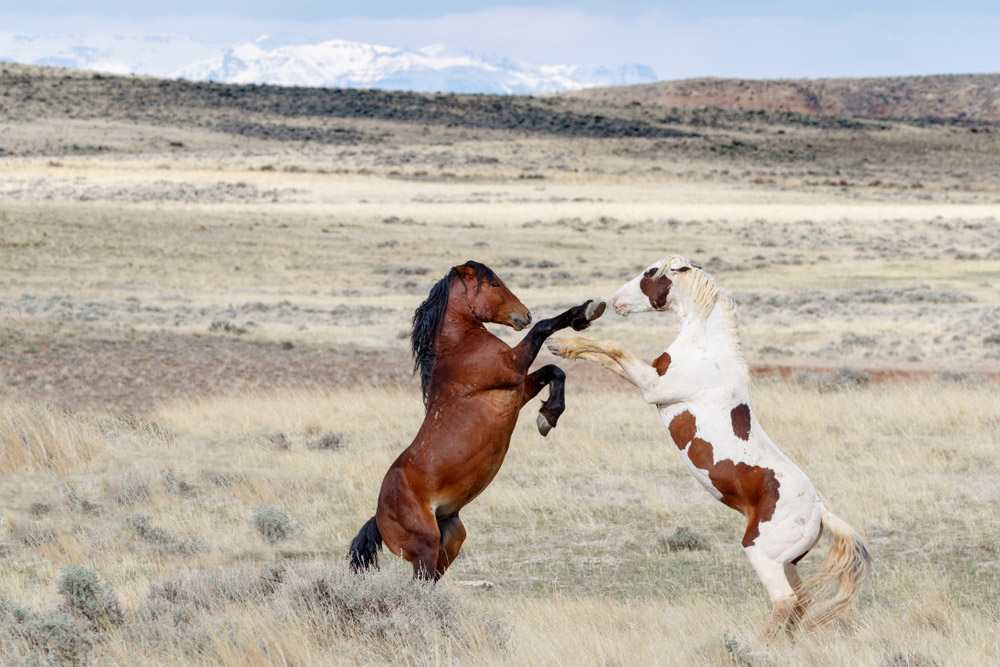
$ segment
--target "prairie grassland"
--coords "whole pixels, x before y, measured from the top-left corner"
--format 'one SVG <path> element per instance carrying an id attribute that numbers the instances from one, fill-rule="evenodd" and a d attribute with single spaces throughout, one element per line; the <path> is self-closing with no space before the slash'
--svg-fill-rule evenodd
<path id="1" fill-rule="evenodd" d="M 359 95 L 358 117 L 316 114 L 314 108 L 343 108 L 334 92 L 239 88 L 228 103 L 211 87 L 6 66 L 0 76 L 13 93 L 0 102 L 0 519 L 0 662 L 7 664 L 440 664 L 995 664 L 1000 657 L 998 470 L 1000 459 L 1000 197 L 996 131 L 696 109 L 679 112 L 569 100 Z M 683 468 L 656 415 L 620 380 L 592 366 L 562 362 L 570 376 L 567 413 L 546 440 L 535 433 L 530 405 L 496 481 L 462 513 L 470 534 L 460 558 L 437 587 L 411 586 L 408 565 L 386 555 L 382 574 L 358 580 L 345 573 L 346 544 L 373 512 L 381 475 L 415 433 L 423 412 L 406 345 L 411 318 L 430 286 L 454 264 L 473 258 L 492 266 L 539 320 L 592 296 L 608 299 L 622 282 L 671 251 L 703 264 L 737 300 L 748 361 L 759 371 L 754 408 L 771 435 L 810 476 L 831 509 L 867 535 L 878 571 L 851 624 L 767 647 L 757 639 L 769 602 L 739 547 L 741 518 L 706 495 Z M 620 319 L 609 312 L 586 335 L 617 339 L 651 360 L 671 342 L 675 322 L 664 314 Z M 379 103 L 388 103 L 411 120 L 387 120 Z M 613 134 L 624 127 L 653 129 L 651 137 Z M 819 563 L 824 546 L 803 562 Z"/>
<path id="2" fill-rule="evenodd" d="M 385 573 L 358 584 L 345 574 L 344 547 L 372 512 L 382 472 L 411 437 L 423 411 L 413 388 L 251 394 L 180 401 L 161 407 L 125 446 L 119 438 L 62 474 L 40 464 L 21 464 L 2 490 L 4 559 L 0 574 L 4 597 L 38 613 L 66 604 L 55 590 L 62 568 L 84 563 L 110 586 L 125 613 L 122 623 L 97 632 L 85 659 L 116 664 L 156 664 L 175 661 L 233 664 L 394 661 L 403 663 L 472 662 L 503 664 L 733 664 L 987 664 L 1000 658 L 996 590 L 1000 582 L 997 464 L 1000 428 L 996 385 L 940 382 L 826 388 L 766 380 L 755 388 L 756 410 L 770 433 L 813 479 L 828 506 L 867 535 L 878 573 L 862 597 L 854 621 L 793 643 L 766 646 L 756 637 L 770 604 L 739 547 L 741 518 L 709 497 L 684 470 L 653 410 L 616 383 L 605 388 L 572 388 L 561 425 L 544 440 L 522 419 L 504 467 L 490 488 L 462 513 L 470 535 L 459 559 L 434 591 L 412 590 L 407 564 L 384 554 Z M 290 536 L 271 544 L 257 531 L 252 517 L 259 506 L 285 511 Z M 77 417 L 37 406 L 4 415 L 7 430 Z M 684 526 L 706 540 L 702 550 L 670 549 L 668 537 Z M 53 448 L 80 450 L 94 435 L 70 425 Z M 16 633 L 2 638 L 5 660 L 30 650 Z M 342 613 L 336 617 L 316 585 L 322 579 Z M 458 582 L 480 580 L 496 584 L 488 590 L 466 588 Z M 804 563 L 819 563 L 826 548 L 818 548 Z M 397 602 L 379 612 L 378 594 Z M 21 440 L 7 439 L 7 451 L 17 450 Z M 137 528 L 135 516 L 146 516 L 146 528 Z M 362 610 L 343 612 L 360 598 Z"/>

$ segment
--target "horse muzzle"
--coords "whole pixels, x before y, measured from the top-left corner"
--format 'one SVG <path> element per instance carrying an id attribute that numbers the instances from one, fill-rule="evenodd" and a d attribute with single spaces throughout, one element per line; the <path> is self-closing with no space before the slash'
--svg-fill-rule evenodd
<path id="1" fill-rule="evenodd" d="M 531 323 L 532 319 L 530 311 L 526 311 L 523 316 L 513 315 L 509 318 L 509 323 L 515 331 L 521 331 Z"/>

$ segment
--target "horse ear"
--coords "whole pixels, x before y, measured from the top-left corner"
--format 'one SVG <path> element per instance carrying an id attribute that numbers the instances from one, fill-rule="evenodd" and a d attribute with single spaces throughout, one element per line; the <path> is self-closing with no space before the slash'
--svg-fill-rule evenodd
<path id="1" fill-rule="evenodd" d="M 459 274 L 464 278 L 470 279 L 475 277 L 475 270 L 471 267 L 467 265 L 460 265 L 453 267 L 453 270 Z"/>

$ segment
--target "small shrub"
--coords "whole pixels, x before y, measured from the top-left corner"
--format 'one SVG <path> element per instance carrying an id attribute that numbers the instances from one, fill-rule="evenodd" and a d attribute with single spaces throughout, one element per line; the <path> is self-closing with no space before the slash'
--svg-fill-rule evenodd
<path id="1" fill-rule="evenodd" d="M 701 534 L 686 526 L 679 526 L 672 534 L 660 540 L 661 546 L 668 551 L 691 550 L 710 550 L 711 546 L 707 539 Z"/>
<path id="2" fill-rule="evenodd" d="M 63 573 L 56 590 L 63 596 L 63 610 L 72 615 L 83 618 L 95 629 L 100 629 L 118 625 L 125 619 L 117 599 L 110 587 L 100 582 L 95 571 L 81 566 L 72 566 L 63 569 Z"/>
<path id="3" fill-rule="evenodd" d="M 146 514 L 134 514 L 126 518 L 126 525 L 133 534 L 145 541 L 153 544 L 168 551 L 186 554 L 192 554 L 209 550 L 209 544 L 203 540 L 191 540 L 179 537 L 164 528 L 153 525 L 151 517 Z"/>
<path id="4" fill-rule="evenodd" d="M 270 506 L 261 506 L 253 509 L 253 524 L 256 529 L 269 544 L 274 544 L 287 538 L 293 533 L 295 528 L 288 514 L 284 510 Z"/>
<path id="5" fill-rule="evenodd" d="M 306 449 L 323 450 L 334 450 L 342 448 L 343 434 L 339 432 L 325 431 L 319 438 L 305 442 Z"/>
<path id="6" fill-rule="evenodd" d="M 247 482 L 249 478 L 244 473 L 224 473 L 206 472 L 205 474 L 209 482 L 213 485 L 220 488 L 227 488 L 234 485 Z"/>
<path id="7" fill-rule="evenodd" d="M 168 493 L 174 494 L 178 493 L 178 486 L 174 471 L 167 469 L 162 472 L 162 475 L 165 487 Z"/>
<path id="8" fill-rule="evenodd" d="M 331 570 L 314 572 L 303 577 L 291 591 L 293 605 L 301 607 L 301 613 L 322 614 L 330 624 L 345 634 L 361 633 L 377 640 L 376 644 L 385 652 L 384 660 L 395 659 L 437 634 L 461 644 L 470 641 L 470 631 L 476 632 L 474 625 L 469 623 L 470 610 L 465 609 L 442 588 L 429 582 L 415 581 L 402 582 L 387 572 L 372 572 L 361 577 L 349 573 L 345 567 Z M 509 639 L 509 630 L 493 616 L 484 614 L 479 628 L 488 642 L 497 648 L 503 648 Z"/>
<path id="9" fill-rule="evenodd" d="M 287 450 L 290 448 L 290 443 L 284 433 L 278 432 L 262 435 L 251 437 L 248 441 L 251 445 L 268 449 Z"/>
<path id="10" fill-rule="evenodd" d="M 33 517 L 40 517 L 49 514 L 52 509 L 51 505 L 43 502 L 35 502 L 31 504 L 29 511 Z"/>
<path id="11" fill-rule="evenodd" d="M 243 604 L 253 602 L 260 602 L 274 595 L 284 583 L 286 575 L 285 566 L 281 564 L 273 565 L 269 564 L 257 570 L 202 571 L 182 580 L 172 580 L 151 588 L 149 595 L 150 602 L 164 601 L 177 605 L 191 605 L 201 609 L 212 610 L 218 608 L 220 603 L 234 603 Z"/>
<path id="12" fill-rule="evenodd" d="M 71 615 L 58 611 L 52 611 L 37 613 L 31 612 L 9 602 L 0 602 L 0 632 L 21 640 L 29 647 L 36 650 L 39 655 L 34 660 L 26 661 L 26 664 L 73 665 L 83 664 L 91 650 L 96 636 Z"/>
<path id="13" fill-rule="evenodd" d="M 871 382 L 871 377 L 867 372 L 849 367 L 839 367 L 837 374 L 836 383 L 841 386 L 848 386 L 861 387 L 866 386 Z"/>
<path id="14" fill-rule="evenodd" d="M 766 653 L 754 651 L 750 645 L 740 641 L 738 637 L 727 630 L 723 632 L 723 645 L 734 666 L 739 667 L 766 667 L 775 664 L 770 655 Z"/>
<path id="15" fill-rule="evenodd" d="M 115 500 L 118 504 L 125 506 L 129 506 L 148 501 L 151 496 L 148 484 L 144 477 L 136 473 L 127 473 L 122 479 L 120 488 Z"/>
<path id="16" fill-rule="evenodd" d="M 25 547 L 34 548 L 46 544 L 55 542 L 57 538 L 52 528 L 46 525 L 38 523 L 29 523 L 20 537 L 20 541 Z"/>
<path id="17" fill-rule="evenodd" d="M 864 387 L 870 384 L 871 376 L 867 372 L 849 367 L 840 367 L 835 376 L 814 373 L 806 371 L 801 371 L 794 376 L 794 381 L 801 386 L 823 392 L 837 391 L 850 388 Z"/>
<path id="18" fill-rule="evenodd" d="M 65 496 L 69 510 L 75 513 L 81 511 L 81 504 L 77 493 L 75 489 L 71 487 L 66 487 Z"/>

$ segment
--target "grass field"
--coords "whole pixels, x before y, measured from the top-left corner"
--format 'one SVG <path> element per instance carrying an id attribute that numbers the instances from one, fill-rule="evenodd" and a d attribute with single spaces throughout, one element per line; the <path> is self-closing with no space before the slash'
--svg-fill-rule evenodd
<path id="1" fill-rule="evenodd" d="M 435 591 L 411 591 L 408 565 L 385 555 L 386 572 L 361 585 L 347 579 L 343 560 L 346 544 L 371 512 L 382 472 L 409 438 L 423 411 L 417 392 L 400 388 L 249 394 L 165 404 L 146 422 L 100 420 L 43 406 L 9 406 L 3 417 L 3 538 L 7 544 L 0 582 L 6 597 L 36 611 L 66 606 L 55 585 L 65 568 L 83 564 L 109 585 L 124 612 L 121 621 L 99 631 L 89 658 L 128 665 L 183 661 L 226 664 L 396 661 L 418 663 L 439 661 L 558 664 L 569 662 L 699 664 L 987 664 L 999 655 L 996 590 L 1000 582 L 996 474 L 1000 416 L 982 407 L 1000 403 L 997 386 L 935 382 L 826 389 L 770 380 L 756 387 L 756 404 L 763 424 L 814 480 L 829 506 L 866 534 L 875 557 L 876 577 L 862 597 L 853 622 L 792 643 L 764 646 L 756 634 L 770 604 L 738 545 L 743 522 L 699 489 L 667 442 L 657 416 L 629 392 L 612 389 L 571 390 L 565 419 L 545 441 L 526 422 L 518 428 L 503 473 L 463 514 L 470 536 L 462 555 Z M 314 587 L 323 576 L 347 606 L 361 598 L 361 610 L 332 619 Z M 702 537 L 695 550 L 670 547 L 672 536 L 684 526 Z M 254 519 L 262 507 L 273 508 L 276 533 L 261 532 Z M 16 632 L 4 637 L 3 656 L 27 650 Z M 371 604 L 388 591 L 408 599 L 385 610 Z M 462 587 L 459 582 L 483 580 L 496 584 L 489 590 Z M 30 455 L 42 443 L 48 444 L 48 466 Z"/>
<path id="2" fill-rule="evenodd" d="M 49 91 L 0 105 L 0 142 L 11 154 L 0 158 L 0 660 L 14 664 L 366 664 L 989 665 L 1000 661 L 1000 489 L 1000 199 L 995 162 L 997 133 L 899 123 L 809 123 L 807 119 L 692 111 L 676 122 L 691 138 L 569 136 L 474 125 L 483 100 L 468 101 L 469 122 L 389 121 L 245 111 L 263 136 L 225 130 L 241 112 L 188 100 L 134 117 L 100 97 L 102 84 L 149 91 L 140 79 L 36 81 L 17 72 L 11 90 Z M 412 585 L 409 566 L 386 554 L 382 573 L 358 581 L 345 571 L 346 545 L 373 512 L 383 471 L 415 434 L 424 413 L 406 344 L 413 310 L 451 266 L 473 258 L 492 266 L 539 319 L 592 296 L 604 298 L 654 260 L 676 251 L 704 265 L 735 298 L 753 375 L 755 413 L 774 440 L 810 476 L 828 507 L 867 536 L 876 569 L 851 621 L 796 640 L 761 641 L 770 602 L 739 547 L 742 518 L 704 493 L 683 466 L 656 414 L 626 383 L 595 367 L 568 361 L 567 412 L 544 440 L 533 427 L 537 401 L 527 407 L 498 478 L 461 514 L 470 534 L 460 557 L 437 587 Z M 609 311 L 586 335 L 620 340 L 651 361 L 671 342 L 676 323 L 668 314 L 619 318 Z M 653 123 L 655 109 L 525 98 L 502 116 L 529 108 Z M 314 126 L 337 141 L 288 139 Z M 825 545 L 803 560 L 807 570 L 825 556 Z M 520 335 L 493 329 L 510 343 Z"/>

